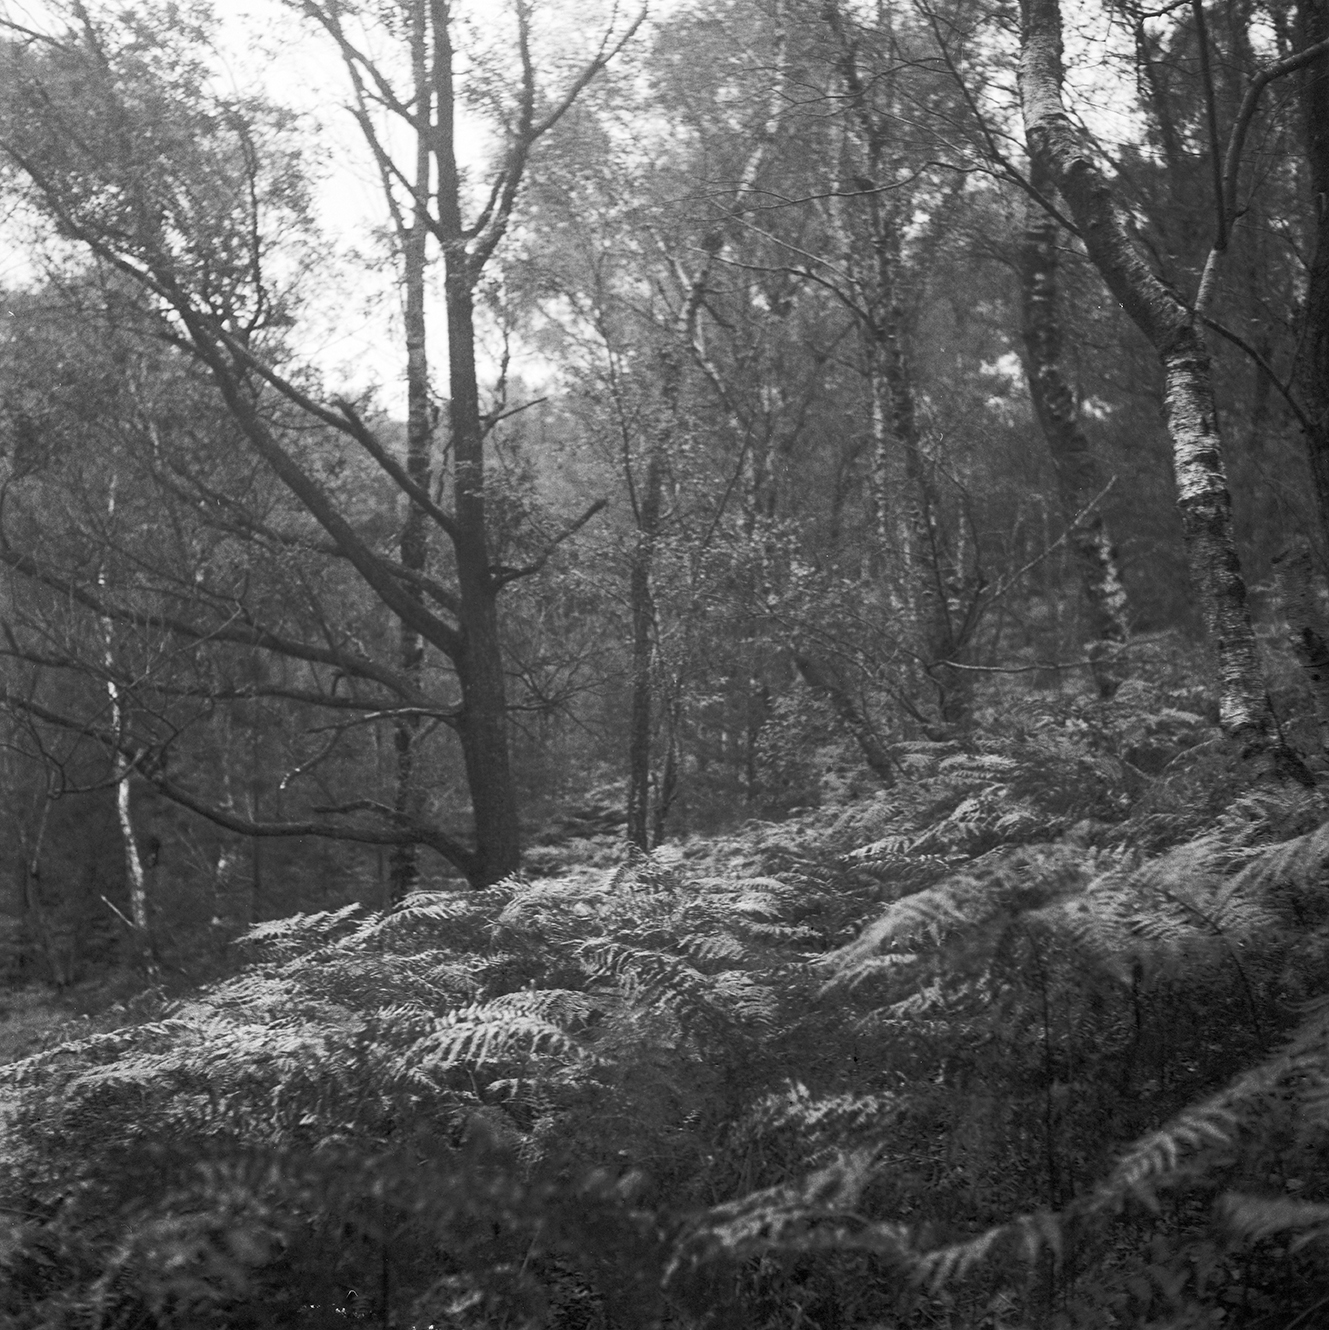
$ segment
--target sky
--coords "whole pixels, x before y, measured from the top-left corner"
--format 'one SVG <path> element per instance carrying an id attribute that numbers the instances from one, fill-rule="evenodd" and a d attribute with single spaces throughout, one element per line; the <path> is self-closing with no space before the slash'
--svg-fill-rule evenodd
<path id="1" fill-rule="evenodd" d="M 330 41 L 283 0 L 235 0 L 217 7 L 220 23 L 216 64 L 217 92 L 238 94 L 261 91 L 316 121 L 322 151 L 316 213 L 329 252 L 341 255 L 337 274 L 311 303 L 311 316 L 298 328 L 299 350 L 339 392 L 378 388 L 381 403 L 396 414 L 404 411 L 403 358 L 400 345 L 400 305 L 390 265 L 374 264 L 385 252 L 373 232 L 388 221 L 377 173 L 362 138 L 346 107 L 351 88 L 339 57 Z M 565 44 L 585 52 L 614 0 L 547 0 L 538 8 L 546 27 L 545 47 Z M 1073 80 L 1104 139 L 1114 140 L 1112 98 L 1102 92 L 1113 76 L 1107 71 L 1078 63 Z M 35 276 L 16 228 L 0 219 L 0 284 L 18 284 Z M 1066 0 L 1069 42 L 1103 36 L 1106 21 L 1100 8 L 1083 0 Z M 464 165 L 481 175 L 490 141 L 478 121 L 460 120 L 458 150 Z M 0 15 L 38 29 L 51 29 L 51 8 L 37 0 L 0 0 Z M 480 39 L 494 44 L 494 58 L 502 60 L 505 28 L 491 20 L 503 11 L 497 0 L 473 0 Z M 444 356 L 442 310 L 436 307 L 432 322 L 438 330 L 431 354 L 437 366 Z M 678 0 L 654 0 L 654 14 L 675 9 Z M 541 377 L 538 357 L 527 364 L 527 380 Z M 355 261 L 355 251 L 372 262 Z"/>
<path id="2" fill-rule="evenodd" d="M 309 313 L 295 332 L 301 356 L 320 370 L 330 386 L 342 392 L 377 387 L 380 402 L 395 413 L 404 412 L 404 368 L 400 332 L 400 301 L 390 265 L 376 263 L 387 251 L 375 232 L 389 221 L 377 172 L 359 129 L 346 108 L 352 94 L 347 74 L 331 41 L 280 0 L 239 0 L 219 7 L 215 89 L 222 95 L 261 92 L 307 116 L 317 129 L 317 186 L 315 215 L 329 253 L 340 256 L 328 291 L 315 294 Z M 21 285 L 39 278 L 15 219 L 0 217 L 0 285 Z M 482 179 L 492 141 L 482 124 L 463 111 L 459 117 L 457 150 L 462 165 Z M 42 32 L 59 30 L 52 7 L 33 0 L 0 0 L 0 15 Z M 608 10 L 599 0 L 553 0 L 542 8 L 555 33 L 584 16 L 587 8 Z M 433 360 L 437 366 L 446 354 L 440 292 L 435 292 Z M 500 11 L 488 7 L 494 0 L 481 0 L 477 7 L 485 21 Z M 485 35 L 504 31 L 487 21 L 477 26 Z M 596 28 L 589 24 L 579 36 L 584 44 Z"/>

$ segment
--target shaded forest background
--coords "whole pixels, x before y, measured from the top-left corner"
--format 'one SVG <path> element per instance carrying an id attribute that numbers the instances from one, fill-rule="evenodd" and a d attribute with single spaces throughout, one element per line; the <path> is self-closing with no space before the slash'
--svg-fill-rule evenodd
<path id="1" fill-rule="evenodd" d="M 1329 19 L 1318 1 L 1164 6 L 742 0 L 646 12 L 516 3 L 501 20 L 437 1 L 310 3 L 276 17 L 323 41 L 331 74 L 320 116 L 220 74 L 223 33 L 203 7 L 145 6 L 0 16 L 0 191 L 28 276 L 0 295 L 0 967 L 6 980 L 4 1312 L 16 1326 L 340 1324 L 510 1326 L 1310 1326 L 1329 1312 L 1324 869 L 1329 727 Z M 349 238 L 326 210 L 348 131 L 383 200 L 380 227 Z M 376 385 L 324 352 L 340 323 L 377 325 L 400 377 Z"/>

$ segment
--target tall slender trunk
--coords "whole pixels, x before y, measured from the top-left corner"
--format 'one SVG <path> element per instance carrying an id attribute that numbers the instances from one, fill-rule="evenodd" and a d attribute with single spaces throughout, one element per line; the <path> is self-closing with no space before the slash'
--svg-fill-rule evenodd
<path id="1" fill-rule="evenodd" d="M 138 959 L 152 975 L 156 968 L 149 921 L 146 875 L 138 848 L 131 814 L 130 761 L 122 750 L 128 725 L 123 692 L 116 678 L 113 623 L 105 617 L 101 623 L 107 692 L 110 710 L 110 730 L 116 745 L 111 755 L 118 827 L 120 832 L 130 908 L 129 917 L 133 934 L 132 941 Z M 115 519 L 117 480 L 113 474 L 110 483 L 107 502 L 108 524 Z M 106 580 L 105 567 L 98 568 L 98 589 L 104 591 Z"/>
<path id="2" fill-rule="evenodd" d="M 426 132 L 416 136 L 415 198 L 410 228 L 400 237 L 403 247 L 404 324 L 407 359 L 407 444 L 406 467 L 409 477 L 426 493 L 430 490 L 433 425 L 429 394 L 425 286 L 427 228 L 426 213 L 430 197 L 431 171 L 430 141 Z M 394 808 L 397 814 L 416 819 L 423 810 L 423 794 L 416 769 L 421 717 L 415 712 L 398 717 L 394 726 L 396 781 Z M 432 113 L 432 91 L 427 71 L 426 20 L 422 5 L 412 8 L 411 54 L 416 113 L 421 124 L 428 124 Z M 407 501 L 399 546 L 401 566 L 412 573 L 425 573 L 428 560 L 428 531 L 425 515 L 416 504 Z M 418 882 L 418 847 L 411 843 L 393 847 L 390 860 L 388 905 L 399 903 Z M 421 690 L 425 652 L 422 636 L 405 621 L 399 621 L 399 661 L 403 672 L 417 692 Z M 408 592 L 421 601 L 420 591 L 408 585 Z"/>
<path id="3" fill-rule="evenodd" d="M 941 530 L 936 497 L 919 426 L 912 372 L 905 349 L 904 314 L 899 291 L 897 267 L 883 267 L 880 320 L 873 329 L 876 361 L 884 378 L 886 401 L 889 405 L 889 441 L 901 454 L 905 484 L 900 511 L 901 540 L 906 584 L 906 597 L 924 667 L 938 693 L 938 715 L 944 725 L 965 726 L 972 711 L 972 676 L 953 666 L 969 645 L 952 618 L 951 593 L 957 578 L 956 564 L 945 533 Z"/>
<path id="4" fill-rule="evenodd" d="M 254 917 L 253 862 L 251 858 L 250 873 L 246 875 L 237 843 L 223 838 L 218 845 L 213 884 L 213 925 L 219 929 L 217 940 L 224 951 L 232 939 L 250 925 Z M 221 722 L 221 746 L 220 759 L 222 786 L 222 808 L 230 814 L 238 810 L 232 773 L 236 765 L 234 713 L 227 711 Z"/>
<path id="5" fill-rule="evenodd" d="M 475 363 L 472 277 L 464 254 L 445 253 L 451 436 L 454 462 L 458 619 L 464 642 L 454 663 L 462 696 L 458 727 L 473 810 L 477 861 L 473 879 L 477 885 L 488 885 L 516 872 L 520 865 L 520 837 L 508 742 L 505 671 L 497 608 L 499 586 L 491 570 L 486 535 L 482 428 Z"/>
<path id="6" fill-rule="evenodd" d="M 39 944 L 53 983 L 62 988 L 72 981 L 73 975 L 69 956 L 61 949 L 43 898 L 41 861 L 53 798 L 48 787 L 42 791 L 41 811 L 38 817 L 35 832 L 29 832 L 26 825 L 19 838 L 22 857 L 23 907 L 25 922 Z"/>
<path id="7" fill-rule="evenodd" d="M 1274 560 L 1274 568 L 1282 609 L 1288 623 L 1290 644 L 1312 694 L 1318 715 L 1321 750 L 1329 751 L 1329 625 L 1321 611 L 1317 594 L 1314 561 L 1310 544 L 1305 538 L 1298 538 Z"/>
<path id="8" fill-rule="evenodd" d="M 644 482 L 637 505 L 637 533 L 630 574 L 630 605 L 632 628 L 632 686 L 629 743 L 629 779 L 627 809 L 627 839 L 643 850 L 650 850 L 651 737 L 653 720 L 653 664 L 656 623 L 652 584 L 652 569 L 659 528 L 662 499 L 664 432 L 657 431 L 651 442 Z"/>
<path id="9" fill-rule="evenodd" d="M 950 600 L 957 573 L 939 522 L 938 506 L 923 448 L 909 355 L 902 238 L 905 221 L 895 195 L 881 189 L 897 172 L 887 156 L 888 126 L 894 121 L 895 80 L 887 77 L 884 95 L 889 103 L 884 119 L 874 110 L 858 69 L 853 45 L 834 6 L 828 6 L 827 17 L 842 43 L 841 72 L 864 147 L 866 176 L 854 182 L 866 192 L 873 255 L 873 268 L 860 317 L 865 324 L 873 441 L 872 504 L 878 539 L 886 538 L 893 511 L 903 569 L 904 593 L 925 671 L 938 692 L 938 712 L 944 725 L 966 725 L 972 708 L 972 676 L 951 666 L 967 645 L 952 620 Z M 904 494 L 893 496 L 888 492 L 894 451 L 903 467 Z"/>
<path id="10" fill-rule="evenodd" d="M 1231 507 L 1214 407 L 1210 358 L 1196 318 L 1179 297 L 1154 274 L 1134 245 L 1120 205 L 1098 165 L 1088 139 L 1073 124 L 1062 102 L 1061 18 L 1058 0 L 1024 0 L 1019 82 L 1030 152 L 1042 158 L 1077 226 L 1093 263 L 1123 308 L 1153 345 L 1165 373 L 1167 413 L 1180 511 L 1191 578 L 1220 670 L 1220 723 L 1249 753 L 1262 753 L 1276 746 L 1273 722 L 1233 535 Z"/>
<path id="11" fill-rule="evenodd" d="M 1054 465 L 1064 519 L 1073 524 L 1070 537 L 1088 609 L 1089 657 L 1100 694 L 1109 699 L 1123 680 L 1120 647 L 1128 641 L 1127 601 L 1114 547 L 1102 514 L 1096 509 L 1084 512 L 1102 489 L 1100 468 L 1080 422 L 1079 413 L 1061 366 L 1061 323 L 1058 311 L 1058 224 L 1037 201 L 1029 201 L 1022 254 L 1023 336 L 1026 352 L 1030 396 Z M 1038 157 L 1031 157 L 1031 182 L 1041 193 L 1051 189 L 1046 167 Z"/>
<path id="12" fill-rule="evenodd" d="M 443 241 L 449 382 L 449 418 L 453 462 L 457 614 L 462 643 L 454 662 L 461 694 L 458 729 L 472 805 L 477 855 L 471 877 L 475 885 L 488 885 L 516 872 L 520 866 L 520 834 L 509 752 L 505 671 L 497 606 L 500 585 L 491 570 L 485 521 L 484 430 L 480 409 L 475 355 L 474 292 L 478 273 L 467 250 L 461 211 L 462 183 L 455 155 L 453 61 L 449 7 L 432 0 L 433 19 L 436 128 L 433 156 L 438 170 L 437 218 Z"/>
<path id="13" fill-rule="evenodd" d="M 680 681 L 676 677 L 673 681 L 672 695 L 663 709 L 665 749 L 652 820 L 652 846 L 659 846 L 664 842 L 670 813 L 678 792 L 679 784 L 678 738 L 682 708 Z"/>
<path id="14" fill-rule="evenodd" d="M 1311 257 L 1300 342 L 1293 378 L 1307 421 L 1305 436 L 1317 498 L 1323 539 L 1329 545 L 1329 54 L 1311 61 L 1300 73 L 1300 95 L 1314 219 Z M 1329 0 L 1299 0 L 1298 21 L 1303 49 L 1329 39 Z"/>

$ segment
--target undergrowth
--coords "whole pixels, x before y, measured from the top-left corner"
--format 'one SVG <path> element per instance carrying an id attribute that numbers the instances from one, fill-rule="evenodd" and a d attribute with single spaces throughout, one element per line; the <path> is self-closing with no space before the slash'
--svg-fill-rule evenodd
<path id="1" fill-rule="evenodd" d="M 1203 714 L 1142 687 L 1113 701 L 1004 708 L 971 743 L 902 745 L 900 783 L 874 798 L 599 868 L 549 860 L 551 875 L 474 892 L 418 894 L 389 915 L 351 908 L 267 922 L 249 931 L 240 972 L 183 1000 L 146 999 L 114 1021 L 86 1025 L 2 1068 L 6 1179 L 0 1222 L 0 1315 L 13 1327 L 342 1325 L 351 1318 L 400 1327 L 1028 1327 L 1314 1325 L 1329 1283 L 1329 901 L 1329 825 L 1318 793 L 1242 786 Z"/>

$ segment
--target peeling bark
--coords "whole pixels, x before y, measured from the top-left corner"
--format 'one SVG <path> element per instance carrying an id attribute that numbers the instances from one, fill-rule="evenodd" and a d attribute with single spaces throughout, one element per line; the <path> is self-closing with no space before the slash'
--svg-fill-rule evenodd
<path id="1" fill-rule="evenodd" d="M 1155 349 L 1166 376 L 1166 403 L 1180 510 L 1191 578 L 1220 670 L 1220 724 L 1252 755 L 1276 746 L 1273 723 L 1232 530 L 1231 506 L 1214 409 L 1210 358 L 1197 320 L 1179 297 L 1154 274 L 1133 242 L 1124 214 L 1086 136 L 1074 126 L 1062 103 L 1061 18 L 1058 0 L 1024 0 L 1019 82 L 1030 152 L 1041 159 L 1070 210 L 1090 257 L 1113 294 Z"/>
<path id="2" fill-rule="evenodd" d="M 1123 681 L 1124 660 L 1118 649 L 1128 641 L 1127 601 L 1113 543 L 1101 512 L 1087 509 L 1103 488 L 1100 468 L 1080 421 L 1079 412 L 1061 366 L 1061 324 L 1058 314 L 1058 223 L 1040 204 L 1031 200 L 1028 208 L 1022 255 L 1023 334 L 1030 397 L 1054 465 L 1063 514 L 1072 525 L 1069 542 L 1076 560 L 1088 610 L 1088 625 L 1092 639 L 1087 652 L 1100 695 L 1110 699 Z M 1031 164 L 1031 184 L 1042 194 L 1051 187 L 1045 169 L 1036 157 Z"/>

